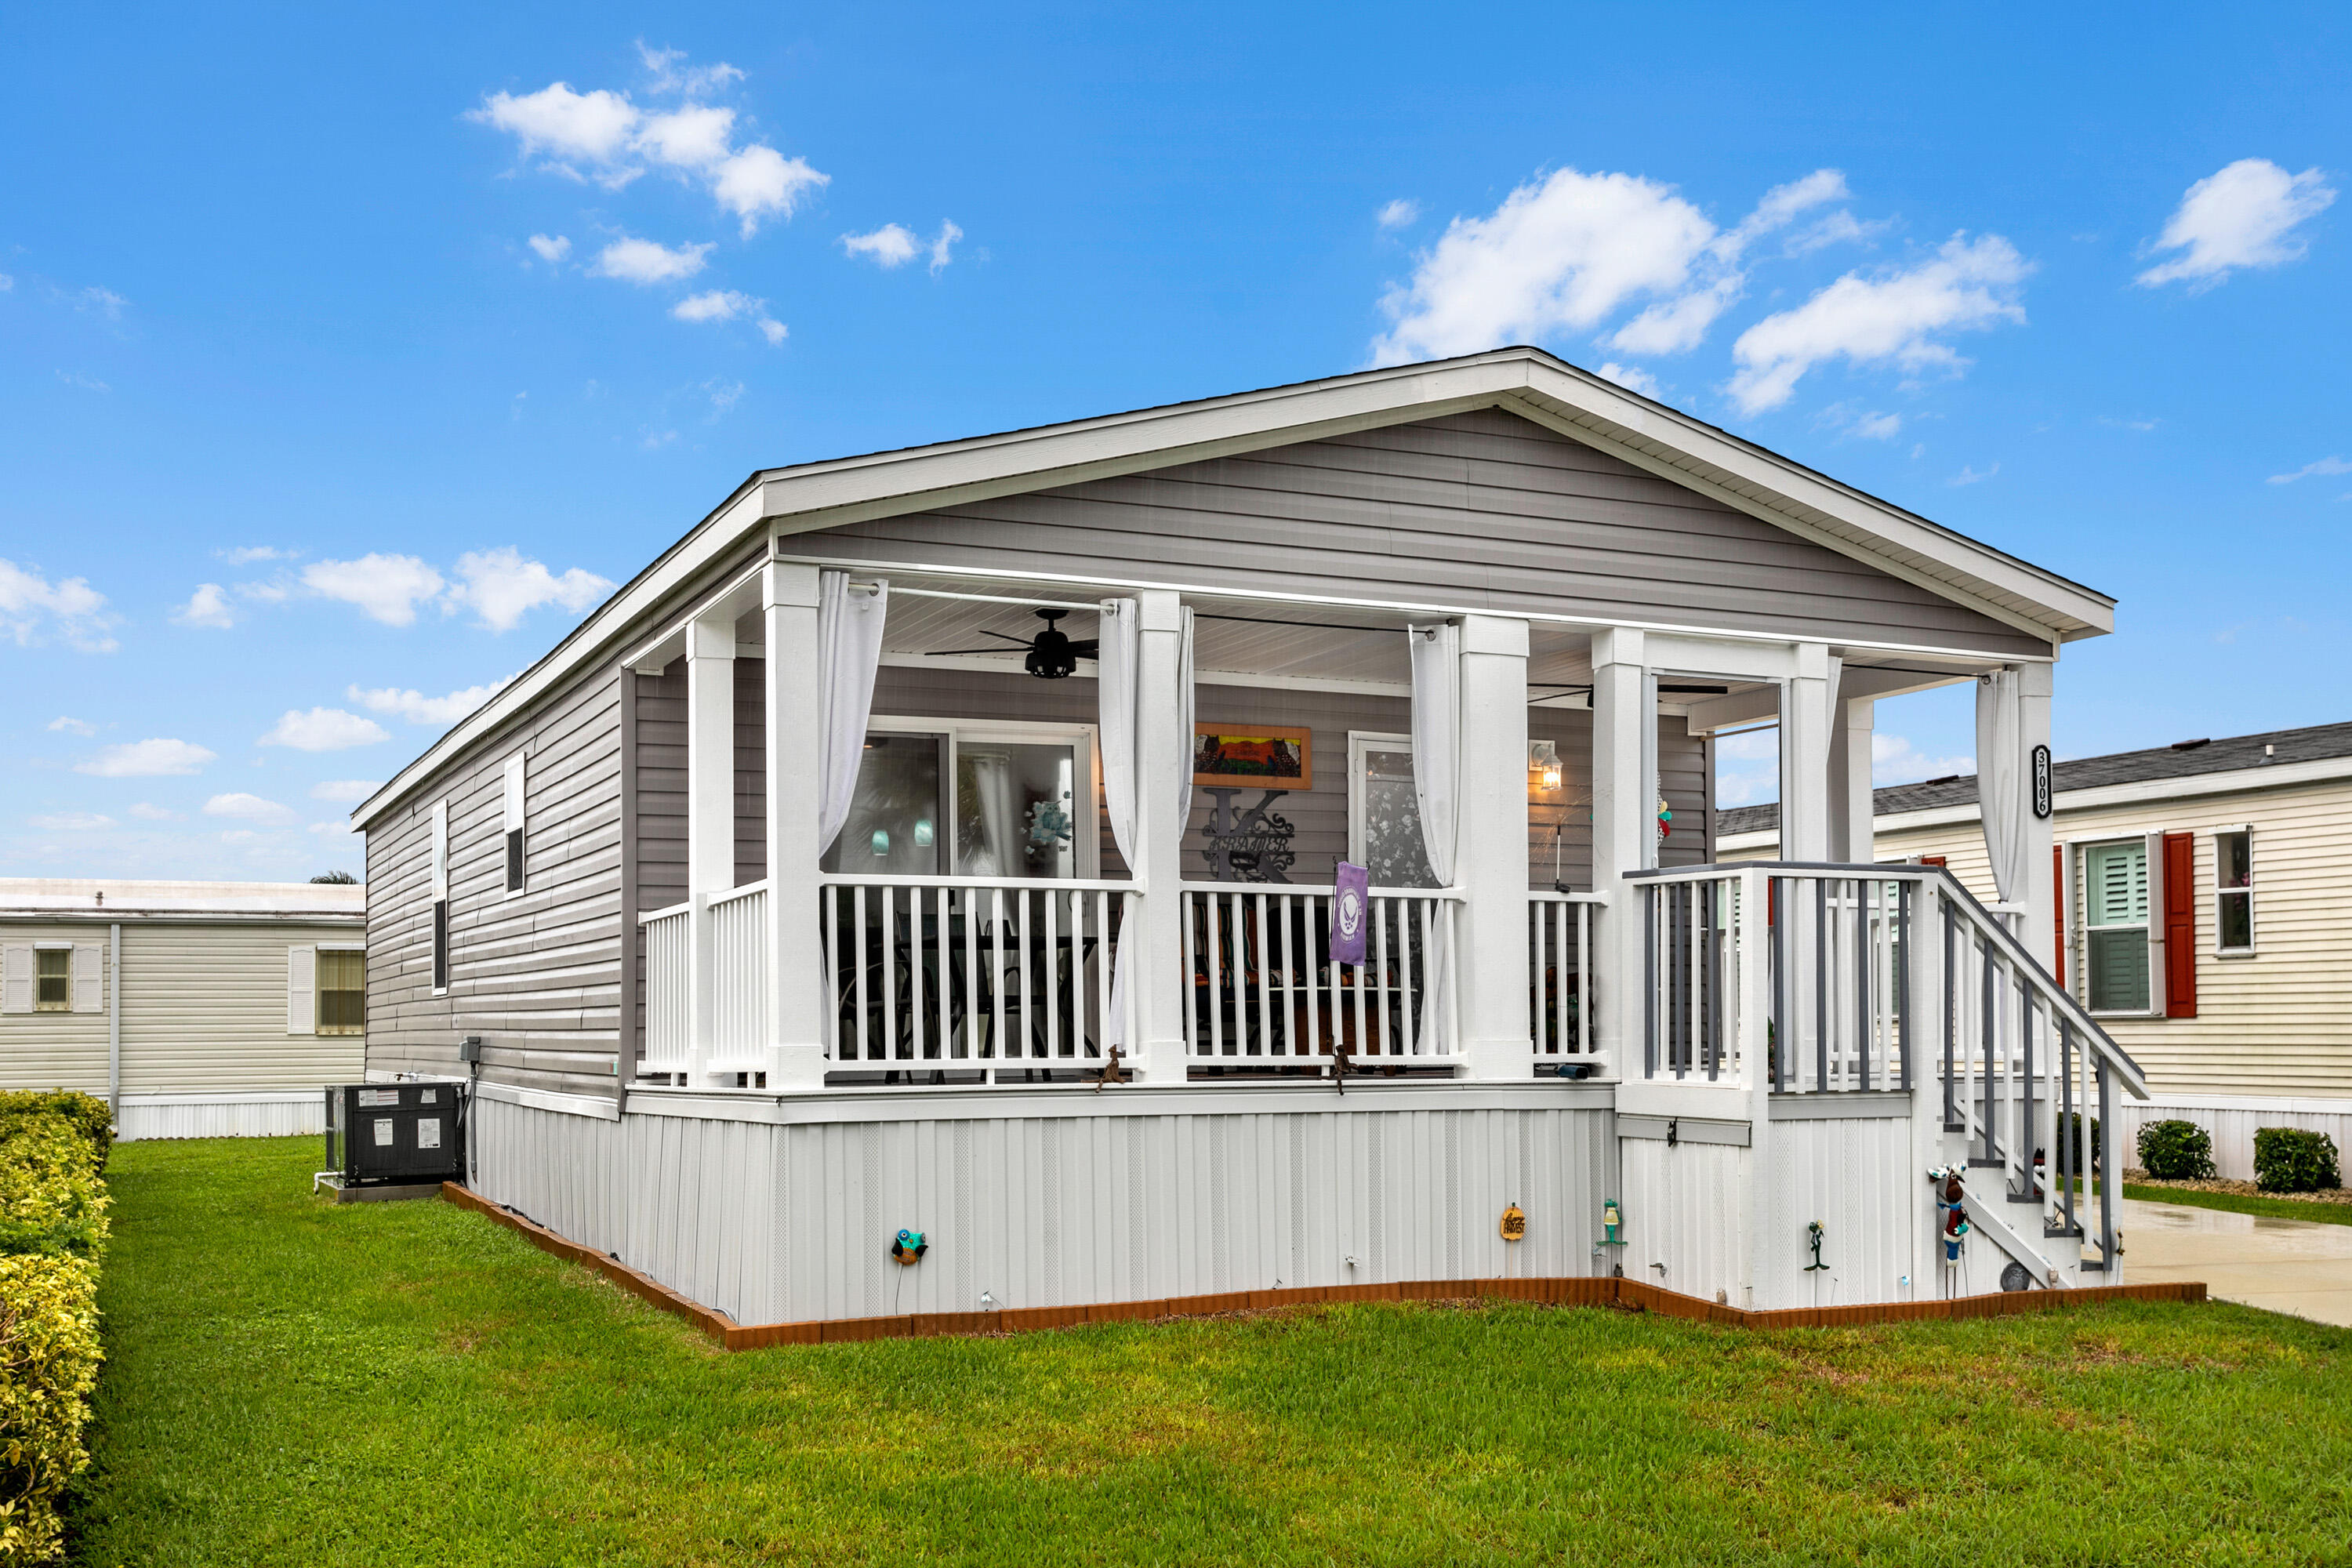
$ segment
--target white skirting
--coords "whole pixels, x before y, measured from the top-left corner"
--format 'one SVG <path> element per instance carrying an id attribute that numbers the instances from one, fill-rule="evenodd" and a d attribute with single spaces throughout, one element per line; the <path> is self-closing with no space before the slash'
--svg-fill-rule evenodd
<path id="1" fill-rule="evenodd" d="M 2352 1163 L 2352 1100 L 2210 1097 L 2159 1097 L 2145 1103 L 2120 1099 L 2116 1108 L 2117 1135 L 2105 1146 L 2115 1148 L 2125 1164 L 2138 1165 L 2137 1133 L 2146 1123 L 2170 1119 L 2192 1121 L 2211 1133 L 2213 1163 L 2219 1178 L 2252 1181 L 2254 1133 L 2263 1127 L 2294 1127 L 2323 1132 L 2335 1139 L 2341 1168 Z"/>
<path id="2" fill-rule="evenodd" d="M 744 1323 L 976 1310 L 1068 1305 L 1312 1285 L 1598 1273 L 1599 1208 L 1614 1168 L 1612 1113 L 1584 1097 L 1531 1089 L 1515 1105 L 1427 1110 L 1420 1094 L 1384 1110 L 1381 1089 L 1236 1096 L 1216 1113 L 1151 1114 L 1133 1091 L 1113 1109 L 1090 1094 L 1061 1114 L 786 1123 L 633 1111 L 614 1123 L 484 1097 L 474 1121 L 477 1190 Z M 894 1263 L 888 1247 L 900 1228 L 925 1232 L 931 1251 L 913 1268 Z M 1528 1216 L 1525 1240 L 1504 1242 L 1498 1222 L 1513 1203 Z"/>
<path id="3" fill-rule="evenodd" d="M 117 1141 L 226 1137 L 267 1137 L 324 1133 L 325 1125 L 324 1089 L 217 1094 L 125 1094 L 118 1112 Z"/>

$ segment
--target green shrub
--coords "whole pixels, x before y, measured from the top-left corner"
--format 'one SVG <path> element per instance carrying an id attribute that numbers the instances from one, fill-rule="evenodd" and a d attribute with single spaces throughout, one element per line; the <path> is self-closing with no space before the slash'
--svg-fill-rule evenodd
<path id="1" fill-rule="evenodd" d="M 114 1132 L 111 1110 L 105 1100 L 75 1091 L 56 1089 L 35 1091 L 0 1091 L 0 1125 L 27 1117 L 57 1116 L 72 1124 L 92 1145 L 98 1163 L 101 1168 L 110 1155 Z"/>
<path id="2" fill-rule="evenodd" d="M 2268 1192 L 2306 1192 L 2339 1186 L 2337 1151 L 2333 1140 L 2326 1134 L 2296 1128 L 2259 1128 L 2254 1138 L 2254 1167 L 2258 1190 Z"/>
<path id="3" fill-rule="evenodd" d="M 2166 1120 L 2147 1123 L 2139 1130 L 2137 1142 L 2141 1164 L 2152 1178 L 2162 1180 L 2210 1179 L 2214 1174 L 2209 1132 L 2192 1122 L 2181 1120 Z"/>
<path id="4" fill-rule="evenodd" d="M 2097 1118 L 2085 1118 L 2079 1112 L 2072 1113 L 2071 1125 L 2073 1142 L 2073 1173 L 2077 1177 L 2098 1171 L 2102 1152 L 2101 1126 Z M 2088 1163 L 2084 1161 L 2084 1131 L 2086 1121 L 2088 1132 Z"/>
<path id="5" fill-rule="evenodd" d="M 83 1258 L 47 1256 L 0 1256 L 0 1565 L 49 1562 L 60 1553 L 61 1531 L 57 1505 L 64 1488 L 89 1462 L 82 1438 L 101 1354 L 97 1329 L 96 1264 Z"/>
<path id="6" fill-rule="evenodd" d="M 108 1236 L 106 1212 L 109 1203 L 93 1148 L 80 1128 L 56 1115 L 43 1115 L 0 1121 L 0 1256 L 39 1255 L 96 1258 Z"/>

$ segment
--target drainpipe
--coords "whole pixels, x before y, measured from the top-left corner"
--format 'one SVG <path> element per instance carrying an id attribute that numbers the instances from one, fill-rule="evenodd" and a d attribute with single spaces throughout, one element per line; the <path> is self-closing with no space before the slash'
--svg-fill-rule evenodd
<path id="1" fill-rule="evenodd" d="M 109 1047 L 110 1110 L 110 1117 L 119 1131 L 121 1121 L 121 925 L 118 921 L 110 925 L 110 945 L 109 984 Z"/>

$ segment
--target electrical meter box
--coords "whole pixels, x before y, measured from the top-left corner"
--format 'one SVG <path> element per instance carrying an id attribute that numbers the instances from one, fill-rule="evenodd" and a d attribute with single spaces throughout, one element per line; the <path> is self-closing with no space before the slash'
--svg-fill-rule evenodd
<path id="1" fill-rule="evenodd" d="M 415 1184 L 464 1180 L 463 1142 L 465 1126 L 462 1083 L 441 1082 L 343 1085 L 327 1088 L 326 1164 L 346 1188 L 370 1185 Z"/>

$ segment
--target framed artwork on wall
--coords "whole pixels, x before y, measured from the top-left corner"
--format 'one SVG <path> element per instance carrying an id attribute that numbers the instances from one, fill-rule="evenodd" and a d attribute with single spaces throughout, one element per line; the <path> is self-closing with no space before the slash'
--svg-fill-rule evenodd
<path id="1" fill-rule="evenodd" d="M 1235 727 L 1197 723 L 1193 745 L 1193 784 L 1202 787 L 1255 787 L 1281 790 L 1305 790 L 1312 788 L 1311 731 L 1307 729 L 1263 726 Z"/>

